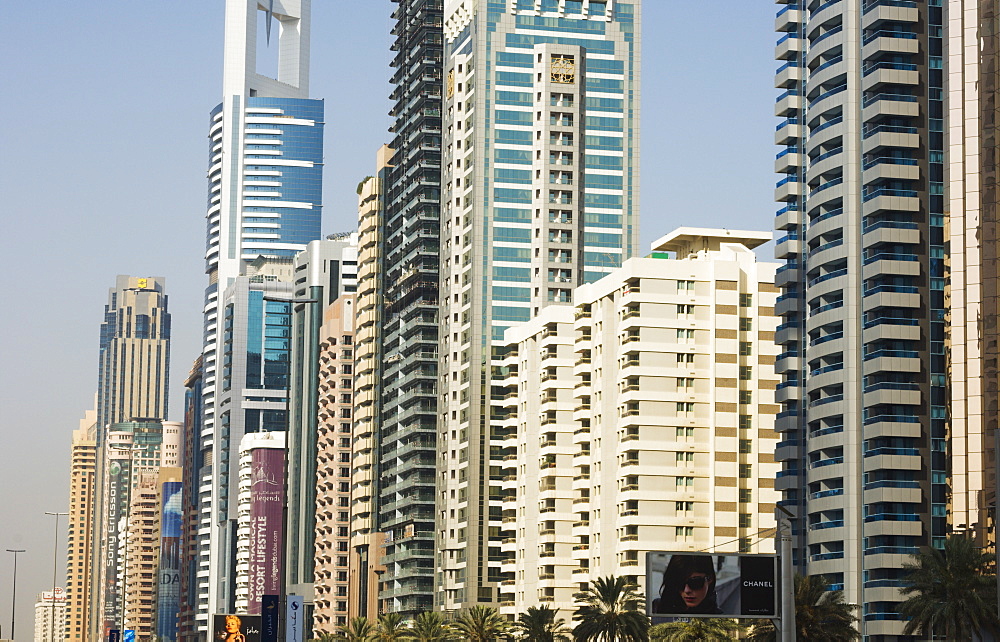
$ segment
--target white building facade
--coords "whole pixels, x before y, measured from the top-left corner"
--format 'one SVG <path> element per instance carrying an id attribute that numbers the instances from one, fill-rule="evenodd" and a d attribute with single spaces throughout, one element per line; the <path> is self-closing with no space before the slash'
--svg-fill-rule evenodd
<path id="1" fill-rule="evenodd" d="M 651 258 L 633 258 L 606 278 L 575 290 L 573 307 L 550 307 L 526 325 L 509 330 L 495 352 L 492 420 L 499 428 L 490 446 L 504 464 L 489 470 L 501 482 L 503 579 L 499 593 L 503 612 L 513 615 L 542 604 L 569 611 L 582 583 L 610 575 L 633 577 L 642 585 L 646 552 L 653 550 L 773 552 L 776 462 L 774 345 L 774 264 L 758 262 L 751 249 L 769 240 L 771 234 L 682 228 L 656 242 Z"/>

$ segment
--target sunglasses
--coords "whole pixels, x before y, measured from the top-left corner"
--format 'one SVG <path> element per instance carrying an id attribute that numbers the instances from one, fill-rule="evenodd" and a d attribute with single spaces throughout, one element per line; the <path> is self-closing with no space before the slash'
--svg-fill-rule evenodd
<path id="1" fill-rule="evenodd" d="M 682 585 L 682 587 L 686 585 L 689 588 L 694 591 L 702 590 L 708 582 L 708 576 L 697 576 L 686 579 Z"/>

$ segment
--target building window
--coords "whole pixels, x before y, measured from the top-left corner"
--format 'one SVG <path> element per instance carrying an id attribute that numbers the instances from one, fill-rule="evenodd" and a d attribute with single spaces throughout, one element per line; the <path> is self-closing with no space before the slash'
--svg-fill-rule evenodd
<path id="1" fill-rule="evenodd" d="M 677 280 L 677 290 L 678 294 L 694 293 L 695 288 L 695 281 L 685 280 Z"/>
<path id="2" fill-rule="evenodd" d="M 752 489 L 739 489 L 739 503 L 748 504 L 752 502 Z"/>
<path id="3" fill-rule="evenodd" d="M 752 318 L 744 317 L 740 317 L 739 326 L 740 331 L 748 332 L 752 330 L 753 327 Z"/>
<path id="4" fill-rule="evenodd" d="M 748 454 L 752 453 L 752 441 L 747 439 L 739 439 L 739 450 L 740 454 Z"/>
<path id="5" fill-rule="evenodd" d="M 575 59 L 572 55 L 558 54 L 551 55 L 550 74 L 551 82 L 562 84 L 571 84 L 575 83 L 576 69 Z"/>
<path id="6" fill-rule="evenodd" d="M 744 390 L 739 391 L 739 404 L 747 405 L 752 403 L 752 391 Z"/>
<path id="7" fill-rule="evenodd" d="M 750 342 L 740 342 L 740 356 L 752 356 L 753 352 L 753 344 Z"/>
<path id="8" fill-rule="evenodd" d="M 752 474 L 752 466 L 749 464 L 739 464 L 739 478 L 743 479 L 747 479 L 751 478 Z"/>
<path id="9" fill-rule="evenodd" d="M 739 371 L 739 379 L 742 381 L 751 381 L 753 377 L 752 372 L 752 366 L 740 366 Z"/>
<path id="10" fill-rule="evenodd" d="M 752 307 L 753 295 L 751 294 L 740 294 L 739 301 L 739 306 L 743 308 L 747 308 Z"/>
<path id="11" fill-rule="evenodd" d="M 741 414 L 739 417 L 739 428 L 742 430 L 747 430 L 752 428 L 752 416 L 750 415 Z"/>

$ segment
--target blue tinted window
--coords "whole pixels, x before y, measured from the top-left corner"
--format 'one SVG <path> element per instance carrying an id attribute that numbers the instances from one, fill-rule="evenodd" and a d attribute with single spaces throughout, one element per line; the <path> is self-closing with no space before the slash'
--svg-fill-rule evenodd
<path id="1" fill-rule="evenodd" d="M 531 292 L 530 288 L 522 288 L 507 286 L 493 286 L 492 291 L 492 296 L 494 301 L 503 301 L 530 302 L 531 298 Z"/>
<path id="2" fill-rule="evenodd" d="M 495 160 L 499 163 L 507 163 L 530 164 L 532 163 L 531 152 L 526 150 L 495 149 Z"/>
<path id="3" fill-rule="evenodd" d="M 497 52 L 497 65 L 502 66 L 533 67 L 533 59 L 531 54 L 526 54 L 506 52 Z"/>
<path id="4" fill-rule="evenodd" d="M 533 106 L 533 98 L 531 93 L 507 91 L 496 91 L 496 105 L 512 105 Z"/>
<path id="5" fill-rule="evenodd" d="M 510 130 L 496 129 L 496 143 L 507 144 L 532 145 L 532 135 L 531 131 L 516 131 Z"/>
<path id="6" fill-rule="evenodd" d="M 623 196 L 619 195 L 593 194 L 585 193 L 584 198 L 585 204 L 590 206 L 610 208 L 622 208 Z"/>
<path id="7" fill-rule="evenodd" d="M 521 323 L 527 322 L 530 318 L 530 309 L 526 307 L 522 308 L 502 306 L 492 306 L 492 316 L 494 321 Z"/>
<path id="8" fill-rule="evenodd" d="M 496 110 L 495 115 L 495 120 L 496 124 L 520 125 L 531 125 L 533 121 L 531 112 L 524 112 L 504 110 Z"/>
<path id="9" fill-rule="evenodd" d="M 531 210 L 508 208 L 494 208 L 494 221 L 499 222 L 531 223 Z"/>
<path id="10" fill-rule="evenodd" d="M 601 189 L 622 189 L 623 185 L 623 176 L 600 175 L 588 173 L 585 176 L 585 187 Z"/>
<path id="11" fill-rule="evenodd" d="M 587 168 L 600 169 L 619 170 L 623 169 L 623 157 L 619 156 L 589 155 L 585 155 L 585 164 Z"/>
<path id="12" fill-rule="evenodd" d="M 493 279 L 507 281 L 530 282 L 531 278 L 530 273 L 530 268 L 498 267 L 493 267 Z"/>
<path id="13" fill-rule="evenodd" d="M 493 252 L 494 260 L 498 261 L 517 262 L 530 262 L 531 258 L 530 248 L 493 247 Z"/>
<path id="14" fill-rule="evenodd" d="M 590 246 L 618 248 L 622 248 L 622 239 L 621 235 L 615 234 L 593 233 L 588 232 L 584 234 L 584 244 Z"/>
<path id="15" fill-rule="evenodd" d="M 531 229 L 496 227 L 494 227 L 494 241 L 501 242 L 518 242 L 529 243 L 531 239 Z"/>
<path id="16" fill-rule="evenodd" d="M 494 200 L 498 201 L 530 204 L 532 201 L 531 190 L 522 190 L 503 188 L 494 188 Z"/>
<path id="17" fill-rule="evenodd" d="M 623 151 L 623 138 L 619 137 L 595 136 L 585 136 L 585 146 L 591 149 L 595 149 L 615 151 Z"/>
<path id="18" fill-rule="evenodd" d="M 532 74 L 515 72 L 497 71 L 496 74 L 496 80 L 497 84 L 528 87 L 532 87 Z"/>

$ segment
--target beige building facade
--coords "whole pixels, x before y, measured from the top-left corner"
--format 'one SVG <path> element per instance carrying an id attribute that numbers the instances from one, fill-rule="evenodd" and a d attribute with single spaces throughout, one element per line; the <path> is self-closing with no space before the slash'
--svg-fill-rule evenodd
<path id="1" fill-rule="evenodd" d="M 315 535 L 315 592 L 314 631 L 332 633 L 340 626 L 347 624 L 349 591 L 348 568 L 350 530 L 354 389 L 354 346 L 356 295 L 346 293 L 326 307 L 320 333 L 317 456 Z"/>
<path id="2" fill-rule="evenodd" d="M 379 459 L 376 436 L 379 424 L 381 381 L 381 348 L 380 331 L 383 305 L 380 262 L 382 255 L 382 230 L 384 211 L 383 178 L 393 151 L 384 145 L 377 154 L 378 175 L 369 177 L 359 186 L 358 269 L 358 287 L 355 311 L 355 358 L 349 558 L 348 563 L 349 593 L 348 618 L 363 616 L 373 619 L 378 615 L 378 577 L 385 569 L 380 564 L 384 539 L 378 528 L 376 506 Z"/>
<path id="3" fill-rule="evenodd" d="M 92 572 L 91 563 L 92 538 L 94 523 L 96 480 L 96 410 L 87 411 L 80 423 L 79 429 L 74 431 L 71 452 L 71 466 L 69 519 L 67 549 L 67 575 L 65 587 L 65 639 L 74 642 L 86 641 L 89 621 L 88 597 L 90 593 Z"/>
<path id="4" fill-rule="evenodd" d="M 573 307 L 549 307 L 524 326 L 508 330 L 503 343 L 495 346 L 492 448 L 505 462 L 489 474 L 502 481 L 502 610 L 511 616 L 543 603 L 565 611 L 574 608 L 573 596 L 584 582 L 610 575 L 633 577 L 642 584 L 646 552 L 656 550 L 773 552 L 776 462 L 774 345 L 775 264 L 758 262 L 752 250 L 770 239 L 770 233 L 682 228 L 656 242 L 652 257 L 631 259 L 605 279 L 575 289 Z"/>
<path id="5" fill-rule="evenodd" d="M 38 594 L 34 608 L 34 642 L 64 642 L 66 606 L 66 598 L 63 588 L 55 587 L 54 591 L 45 591 Z"/>

